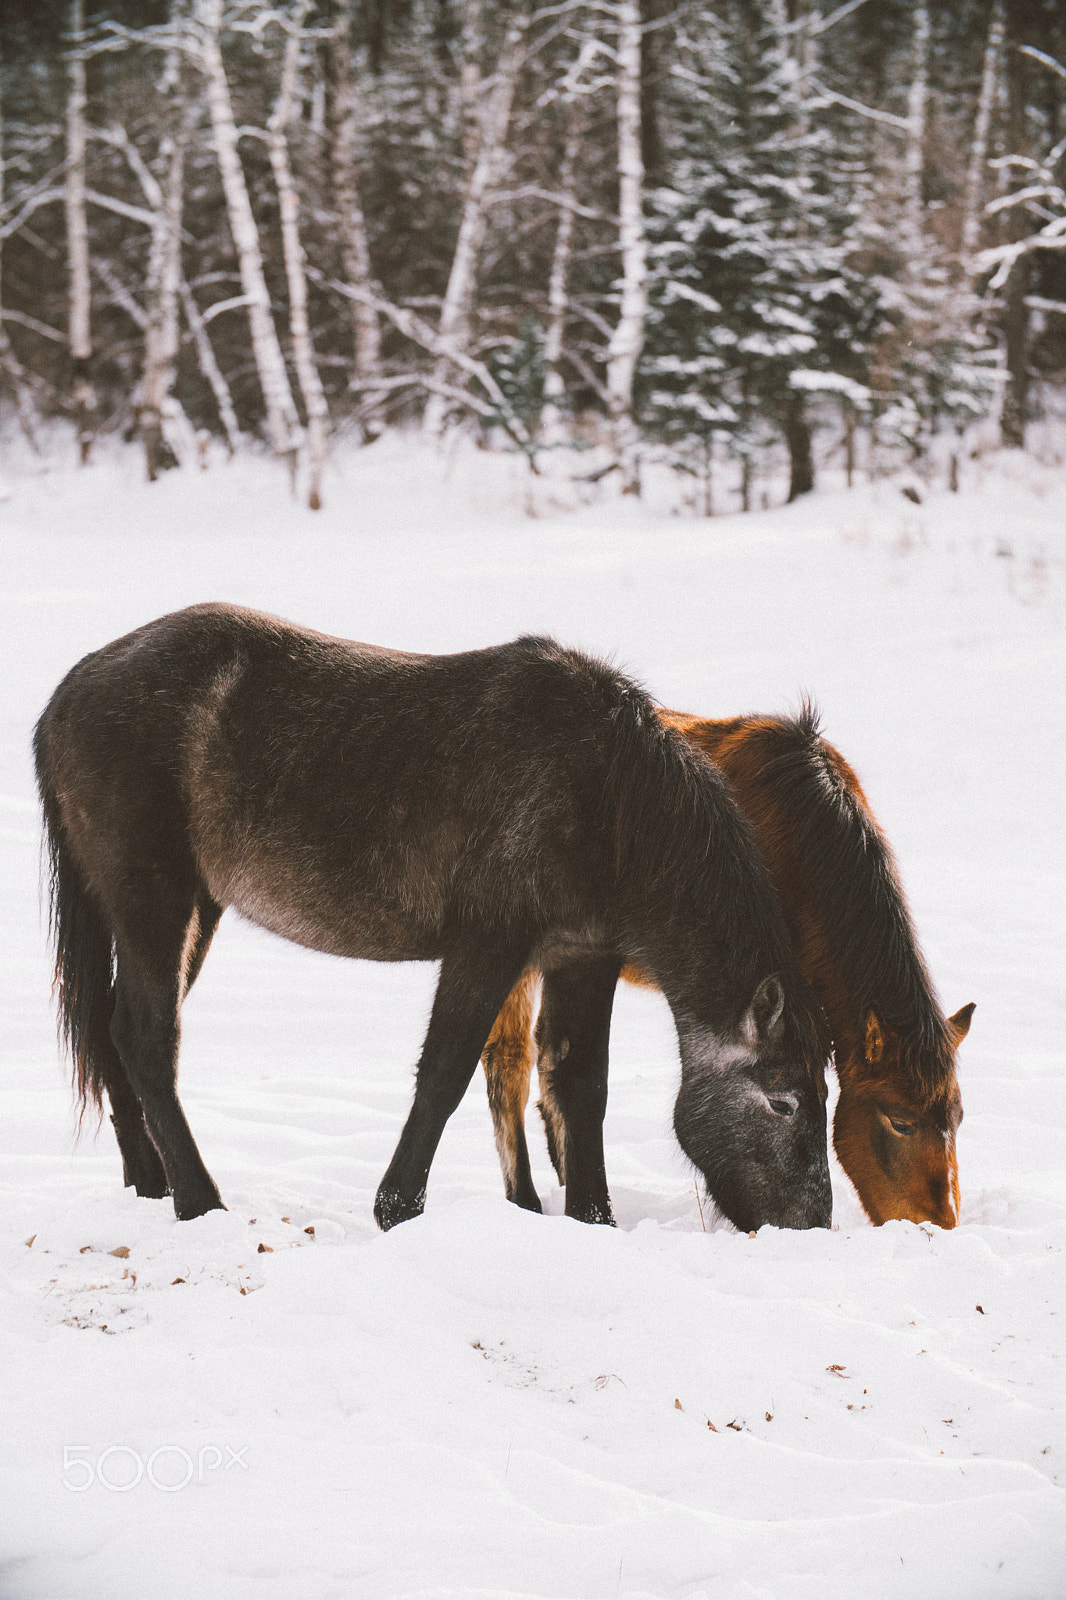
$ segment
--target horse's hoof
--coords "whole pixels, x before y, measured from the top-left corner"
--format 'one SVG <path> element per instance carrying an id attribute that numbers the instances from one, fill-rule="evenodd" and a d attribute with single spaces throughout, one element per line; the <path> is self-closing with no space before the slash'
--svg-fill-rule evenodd
<path id="1" fill-rule="evenodd" d="M 197 1200 L 189 1200 L 179 1205 L 175 1196 L 175 1213 L 178 1220 L 192 1220 L 211 1211 L 218 1210 L 223 1211 L 227 1209 L 216 1190 L 214 1197 L 201 1198 Z"/>
<path id="2" fill-rule="evenodd" d="M 398 1224 L 420 1216 L 423 1212 L 425 1203 L 425 1190 L 420 1191 L 413 1201 L 396 1190 L 383 1188 L 378 1191 L 374 1207 L 375 1220 L 382 1231 L 387 1231 Z"/>
<path id="3" fill-rule="evenodd" d="M 571 1209 L 568 1205 L 565 1214 L 572 1219 L 591 1225 L 602 1225 L 615 1227 L 616 1223 L 611 1205 L 609 1201 L 604 1204 L 593 1202 Z"/>
<path id="4" fill-rule="evenodd" d="M 125 1187 L 134 1187 L 137 1197 L 158 1199 L 167 1197 L 170 1193 L 165 1177 L 161 1179 L 153 1177 L 128 1177 L 125 1181 Z"/>

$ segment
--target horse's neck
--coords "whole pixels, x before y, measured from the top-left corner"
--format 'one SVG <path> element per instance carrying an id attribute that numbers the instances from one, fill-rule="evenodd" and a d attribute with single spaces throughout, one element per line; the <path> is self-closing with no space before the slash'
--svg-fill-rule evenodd
<path id="1" fill-rule="evenodd" d="M 859 1011 L 834 952 L 830 933 L 807 885 L 806 874 L 797 854 L 794 829 L 768 782 L 750 760 L 752 731 L 766 726 L 761 718 L 704 719 L 682 713 L 660 712 L 660 716 L 723 769 L 752 828 L 782 907 L 798 964 L 826 1016 L 838 1061 L 850 1059 L 858 1043 Z"/>
<path id="2" fill-rule="evenodd" d="M 835 955 L 831 939 L 791 848 L 787 833 L 762 827 L 756 821 L 755 832 L 780 900 L 797 962 L 826 1017 L 837 1062 L 850 1060 L 858 1044 L 861 1007 L 856 1007 L 854 994 Z"/>

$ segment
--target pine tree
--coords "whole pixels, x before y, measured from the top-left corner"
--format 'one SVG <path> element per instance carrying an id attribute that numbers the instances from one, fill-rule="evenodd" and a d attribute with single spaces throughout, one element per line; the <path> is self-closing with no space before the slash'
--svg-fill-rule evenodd
<path id="1" fill-rule="evenodd" d="M 723 435 L 731 453 L 741 461 L 745 502 L 753 463 L 768 426 L 786 441 L 790 460 L 790 499 L 814 487 L 809 398 L 826 390 L 860 396 L 881 307 L 849 258 L 850 197 L 813 105 L 807 97 L 780 7 L 741 3 L 732 7 L 721 35 L 705 35 L 699 77 L 707 86 L 703 103 L 719 110 L 713 125 L 692 117 L 675 184 L 654 198 L 652 325 L 644 365 L 646 423 L 661 437 L 704 453 L 714 435 Z"/>

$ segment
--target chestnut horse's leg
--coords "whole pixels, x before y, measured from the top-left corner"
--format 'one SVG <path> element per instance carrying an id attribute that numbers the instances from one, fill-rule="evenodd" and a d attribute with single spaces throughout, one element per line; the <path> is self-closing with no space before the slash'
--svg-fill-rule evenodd
<path id="1" fill-rule="evenodd" d="M 541 1205 L 533 1184 L 524 1126 L 524 1117 L 534 1059 L 532 1040 L 533 1007 L 537 978 L 536 972 L 526 971 L 513 988 L 496 1020 L 482 1056 L 489 1102 L 507 1199 L 526 1209 L 540 1213 Z"/>
<path id="2" fill-rule="evenodd" d="M 597 957 L 568 965 L 545 976 L 536 1034 L 539 1048 L 538 1067 L 543 1099 L 551 1108 L 552 1122 L 545 1118 L 550 1137 L 554 1125 L 556 1146 L 562 1144 L 562 1164 L 566 1177 L 566 1214 L 581 1221 L 613 1224 L 614 1220 L 607 1186 L 603 1147 L 603 1122 L 606 1109 L 610 1020 L 620 964 L 614 957 Z"/>
<path id="3" fill-rule="evenodd" d="M 204 1166 L 176 1093 L 177 1061 L 180 1033 L 178 1015 L 189 972 L 194 978 L 219 916 L 213 902 L 204 902 L 205 920 L 202 924 L 198 897 L 172 883 L 147 902 L 127 906 L 116 935 L 115 1007 L 111 1027 L 113 1041 L 165 1172 L 177 1217 L 183 1220 L 223 1207 L 218 1189 Z"/>
<path id="4" fill-rule="evenodd" d="M 468 941 L 456 946 L 443 960 L 430 1021 L 417 1071 L 414 1101 L 395 1152 L 377 1193 L 374 1210 L 379 1226 L 385 1229 L 422 1213 L 429 1170 L 446 1122 L 465 1094 L 498 1013 L 526 963 L 528 948 L 511 949 Z"/>

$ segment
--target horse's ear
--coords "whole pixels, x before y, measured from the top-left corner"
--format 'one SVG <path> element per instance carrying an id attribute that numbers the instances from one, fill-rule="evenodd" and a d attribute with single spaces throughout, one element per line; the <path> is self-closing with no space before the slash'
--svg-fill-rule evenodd
<path id="1" fill-rule="evenodd" d="M 969 1003 L 958 1011 L 952 1016 L 948 1018 L 948 1023 L 954 1032 L 956 1046 L 967 1036 L 970 1026 L 973 1013 L 975 1009 L 975 1003 Z"/>
<path id="2" fill-rule="evenodd" d="M 885 1039 L 883 1026 L 875 1011 L 871 1009 L 866 1016 L 864 1043 L 864 1054 L 867 1065 L 874 1066 L 880 1062 L 884 1052 Z"/>
<path id="3" fill-rule="evenodd" d="M 776 1037 L 782 1029 L 785 998 L 783 985 L 775 974 L 771 974 L 762 981 L 756 991 L 751 1004 L 743 1020 L 742 1029 L 749 1043 L 753 1045 Z"/>

